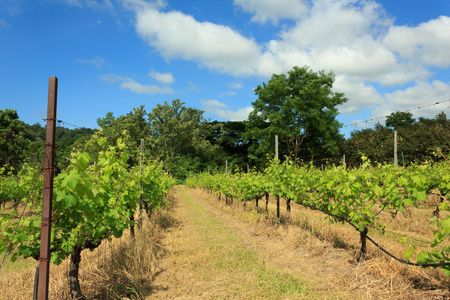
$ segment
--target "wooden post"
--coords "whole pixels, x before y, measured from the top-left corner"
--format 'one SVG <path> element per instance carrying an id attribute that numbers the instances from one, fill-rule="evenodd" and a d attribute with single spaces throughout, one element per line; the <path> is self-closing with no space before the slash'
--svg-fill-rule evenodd
<path id="1" fill-rule="evenodd" d="M 398 163 L 397 148 L 397 131 L 394 131 L 394 163 L 395 167 L 398 167 Z"/>
<path id="2" fill-rule="evenodd" d="M 53 188 L 55 149 L 56 112 L 57 106 L 57 95 L 58 79 L 55 77 L 50 77 L 49 80 L 47 117 L 46 140 L 45 146 L 44 169 L 43 200 L 42 206 L 41 239 L 39 265 L 38 300 L 48 300 L 49 277 L 50 255 L 51 228 Z"/>

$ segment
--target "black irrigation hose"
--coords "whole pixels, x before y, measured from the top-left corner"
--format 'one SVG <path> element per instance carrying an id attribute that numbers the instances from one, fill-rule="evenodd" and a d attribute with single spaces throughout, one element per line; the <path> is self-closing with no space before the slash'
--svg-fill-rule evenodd
<path id="1" fill-rule="evenodd" d="M 424 264 L 414 263 L 408 262 L 395 256 L 389 252 L 379 245 L 367 235 L 366 234 L 366 238 L 378 248 L 386 254 L 392 258 L 400 262 L 401 263 L 414 266 L 427 267 L 435 267 L 446 266 L 450 266 L 450 263 L 432 263 Z M 308 204 L 297 203 L 303 206 L 307 207 L 311 209 L 321 211 L 321 212 L 341 220 L 345 221 L 352 226 L 359 232 L 361 232 L 358 227 L 348 220 L 344 219 L 343 218 L 336 215 L 313 206 L 307 205 Z"/>
<path id="2" fill-rule="evenodd" d="M 35 278 L 33 290 L 33 300 L 37 300 L 38 297 L 37 297 L 39 281 L 39 264 L 36 269 L 35 276 Z"/>
<path id="3" fill-rule="evenodd" d="M 435 267 L 446 266 L 450 266 L 450 263 L 438 263 L 424 264 L 414 263 L 408 262 L 395 256 L 389 252 L 379 245 L 366 234 L 366 238 L 378 248 L 386 254 L 392 258 L 396 260 L 401 263 L 414 266 L 427 267 Z M 299 203 L 295 202 L 298 204 L 309 208 L 315 210 L 317 210 L 325 214 L 329 215 L 338 219 L 346 222 L 352 226 L 359 232 L 361 232 L 358 227 L 348 220 L 344 219 L 341 217 L 313 206 L 307 204 Z"/>

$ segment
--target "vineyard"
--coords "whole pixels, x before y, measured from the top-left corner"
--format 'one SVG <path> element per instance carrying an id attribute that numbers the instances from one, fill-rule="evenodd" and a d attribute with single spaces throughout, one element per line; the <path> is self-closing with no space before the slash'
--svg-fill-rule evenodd
<path id="1" fill-rule="evenodd" d="M 297 166 L 288 161 L 284 163 L 274 160 L 263 173 L 254 172 L 227 174 L 215 174 L 203 173 L 188 180 L 188 184 L 194 187 L 200 187 L 216 194 L 219 200 L 223 194 L 225 201 L 247 202 L 254 201 L 256 209 L 264 196 L 267 200 L 270 193 L 276 197 L 278 224 L 280 220 L 280 199 L 284 199 L 286 204 L 285 224 L 289 224 L 292 202 L 321 212 L 330 217 L 330 222 L 344 222 L 350 224 L 359 232 L 361 239 L 361 248 L 358 254 L 357 261 L 363 260 L 367 250 L 367 239 L 377 245 L 368 235 L 373 230 L 383 235 L 397 215 L 406 213 L 411 208 L 425 205 L 430 195 L 437 196 L 439 200 L 435 205 L 434 210 L 429 216 L 429 237 L 425 251 L 421 249 L 407 236 L 402 236 L 400 240 L 409 245 L 402 258 L 395 257 L 386 249 L 379 247 L 382 251 L 402 263 L 425 267 L 440 268 L 446 275 L 450 275 L 450 248 L 449 244 L 450 230 L 450 208 L 447 199 L 450 187 L 449 164 L 445 162 L 439 164 L 415 165 L 405 168 L 388 165 L 372 166 L 367 158 L 359 169 L 347 169 L 343 166 L 332 166 L 323 171 L 311 166 Z"/>
<path id="2" fill-rule="evenodd" d="M 82 297 L 78 276 L 82 250 L 99 248 L 103 241 L 121 237 L 125 230 L 130 229 L 131 235 L 134 235 L 135 226 L 140 224 L 134 220 L 138 206 L 150 216 L 152 212 L 167 204 L 165 197 L 175 182 L 162 168 L 162 164 L 156 162 L 145 165 L 141 168 L 129 168 L 127 162 L 129 155 L 123 139 L 118 139 L 116 145 L 99 152 L 95 163 L 87 152 L 77 152 L 72 154 L 69 167 L 54 179 L 51 243 L 51 263 L 58 265 L 66 258 L 70 258 L 69 283 L 72 297 L 77 299 Z M 7 254 L 13 262 L 19 257 L 27 258 L 31 257 L 39 261 L 42 202 L 42 171 L 25 166 L 15 176 L 12 171 L 3 169 L 0 185 L 0 198 L 2 203 L 13 201 L 15 208 L 11 211 L 2 211 L 0 221 L 1 230 L 0 251 L 3 263 Z M 93 136 L 88 146 L 102 147 L 106 139 L 98 134 Z M 19 205 L 24 208 L 20 214 L 16 209 Z"/>
<path id="3" fill-rule="evenodd" d="M 355 256 L 337 269 L 342 273 L 351 265 L 358 277 L 357 267 L 374 258 L 370 245 L 385 256 L 384 260 L 414 268 L 427 270 L 402 288 L 394 292 L 394 272 L 390 272 L 390 291 L 383 290 L 384 295 L 409 299 L 407 288 L 414 287 L 414 299 L 427 295 L 447 297 L 450 274 L 450 207 L 448 199 L 450 192 L 450 163 L 439 150 L 445 161 L 431 161 L 402 167 L 388 164 L 373 164 L 364 156 L 360 168 L 330 165 L 320 169 L 312 164 L 300 163 L 296 147 L 294 161 L 276 159 L 260 165 L 259 169 L 211 174 L 204 172 L 196 175 L 194 170 L 209 169 L 213 152 L 206 150 L 202 134 L 194 144 L 205 150 L 201 157 L 195 155 L 185 160 L 195 147 L 180 147 L 193 139 L 190 133 L 201 131 L 186 129 L 185 139 L 177 145 L 174 141 L 181 127 L 168 125 L 155 115 L 149 114 L 156 138 L 170 127 L 159 147 L 150 139 L 151 151 L 164 149 L 157 156 L 144 153 L 144 107 L 135 110 L 138 121 L 129 122 L 120 130 L 111 126 L 114 120 L 112 114 L 98 121 L 106 127 L 87 137 L 87 143 L 79 142 L 59 169 L 55 169 L 56 76 L 49 86 L 49 107 L 43 170 L 30 160 L 15 159 L 14 147 L 8 147 L 7 161 L 0 170 L 0 229 L 1 271 L 6 260 L 26 264 L 28 257 L 40 262 L 35 274 L 33 297 L 48 299 L 49 262 L 67 269 L 58 271 L 68 282 L 51 295 L 61 299 L 87 299 L 80 288 L 89 276 L 89 297 L 106 299 L 155 297 L 160 298 L 306 298 L 352 298 L 365 288 L 360 280 L 338 277 L 335 285 L 352 283 L 357 288 L 339 289 L 338 293 L 312 282 L 331 275 L 315 273 L 311 281 L 287 262 L 283 268 L 268 262 L 273 253 L 264 249 L 277 247 L 270 237 L 285 240 L 292 228 L 303 230 L 294 240 L 305 234 L 320 240 L 332 241 L 332 247 L 351 251 L 338 256 Z M 235 208 L 243 204 L 246 220 L 254 224 L 254 237 L 264 234 L 264 238 L 249 244 L 248 225 L 236 226 L 237 218 L 215 212 L 211 201 Z M 312 255 L 311 247 L 294 243 L 279 252 L 280 260 L 288 252 L 292 261 L 301 261 L 312 268 L 321 263 L 322 257 Z M 100 269 L 93 263 L 86 249 L 96 253 L 97 263 L 101 255 L 100 245 L 119 245 L 109 250 Z M 342 226 L 348 226 L 359 239 L 357 245 L 341 234 Z M 192 116 L 201 111 L 186 110 L 185 116 L 198 122 L 202 119 Z M 19 283 L 28 291 L 32 285 L 29 278 Z M 173 185 L 186 179 L 187 185 L 204 191 Z M 0 281 L 13 285 L 7 274 L 1 274 Z M 182 105 L 179 100 L 172 102 L 176 112 Z M 276 220 L 272 223 L 273 202 L 276 206 Z M 324 234 L 323 219 L 328 223 L 328 235 Z M 82 253 L 88 266 L 88 272 L 81 263 Z M 177 171 L 179 177 L 173 178 L 167 170 Z M 299 259 L 306 254 L 313 263 Z M 185 156 L 180 156 L 176 149 L 184 149 Z M 286 208 L 284 217 L 281 212 L 283 200 Z M 293 218 L 293 207 L 300 213 Z M 157 106 L 156 112 L 169 106 Z M 286 145 L 289 154 L 290 142 L 287 138 Z M 366 291 L 370 298 L 377 293 Z M 321 221 L 314 217 L 321 213 Z M 265 199 L 265 209 L 260 205 Z M 340 230 L 330 230 L 334 225 Z M 14 111 L 7 111 L 12 118 Z"/>
<path id="4" fill-rule="evenodd" d="M 88 299 L 125 297 L 134 299 L 213 298 L 321 299 L 328 297 L 339 299 L 386 299 L 392 297 L 403 299 L 445 299 L 449 294 L 444 287 L 448 282 L 449 248 L 447 223 L 449 219 L 447 163 L 416 165 L 406 168 L 383 165 L 372 166 L 367 159 L 359 169 L 349 169 L 342 166 L 329 166 L 323 169 L 274 160 L 263 172 L 203 173 L 189 178 L 187 183 L 196 189 L 176 185 L 159 163 L 148 164 L 141 170 L 127 166 L 128 150 L 120 138 L 116 145 L 98 153 L 95 161 L 84 152 L 73 153 L 68 169 L 55 177 L 54 212 L 55 224 L 52 229 L 52 263 L 58 265 L 59 279 L 68 276 L 70 289 L 79 272 L 82 278 L 78 292 L 84 291 Z M 35 257 L 39 247 L 39 216 L 42 179 L 37 169 L 26 168 L 20 173 L 3 170 L 2 201 L 7 200 L 9 208 L 2 210 L 2 253 L 8 253 L 8 258 Z M 146 266 L 152 259 L 151 278 L 137 282 L 120 276 L 109 266 L 116 264 Z M 144 247 L 163 237 L 164 241 L 145 255 L 133 250 L 129 241 Z M 365 239 L 372 239 L 404 263 L 395 260 L 368 242 L 363 248 Z M 143 220 L 162 221 L 164 229 L 154 237 L 148 229 L 158 225 Z M 99 133 L 92 138 L 89 145 L 102 146 L 103 139 Z M 59 299 L 80 298 L 84 296 L 72 293 L 57 294 Z M 172 205 L 162 213 L 160 208 L 169 203 L 166 194 L 170 191 Z M 149 218 L 140 220 L 140 195 L 143 201 L 142 209 Z M 83 264 L 79 264 L 83 248 L 92 250 L 83 253 Z M 418 270 L 413 275 L 406 267 Z M 26 289 L 31 289 L 32 282 L 28 280 Z M 15 202 L 7 195 L 14 195 Z"/>

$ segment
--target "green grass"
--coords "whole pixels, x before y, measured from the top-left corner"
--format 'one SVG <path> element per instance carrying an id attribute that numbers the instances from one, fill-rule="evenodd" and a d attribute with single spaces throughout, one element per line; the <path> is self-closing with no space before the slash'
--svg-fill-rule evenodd
<path id="1" fill-rule="evenodd" d="M 2 275 L 3 274 L 20 271 L 23 270 L 30 268 L 36 268 L 38 265 L 40 263 L 32 258 L 29 258 L 25 259 L 19 256 L 15 262 L 11 262 L 10 257 L 10 255 L 7 255 L 0 271 Z M 0 264 L 3 259 L 3 253 L 0 257 Z"/>
<path id="2" fill-rule="evenodd" d="M 219 278 L 229 286 L 231 295 L 237 294 L 245 298 L 267 298 L 272 299 L 295 298 L 315 298 L 306 287 L 305 280 L 299 275 L 287 270 L 277 269 L 270 266 L 259 257 L 257 252 L 244 247 L 242 238 L 232 231 L 226 228 L 222 222 L 214 216 L 212 212 L 207 210 L 198 202 L 193 200 L 191 196 L 184 190 L 182 195 L 186 206 L 194 221 L 197 228 L 198 245 L 202 248 L 196 248 L 197 253 L 201 253 L 199 261 L 194 261 L 194 268 L 203 281 L 213 281 Z"/>

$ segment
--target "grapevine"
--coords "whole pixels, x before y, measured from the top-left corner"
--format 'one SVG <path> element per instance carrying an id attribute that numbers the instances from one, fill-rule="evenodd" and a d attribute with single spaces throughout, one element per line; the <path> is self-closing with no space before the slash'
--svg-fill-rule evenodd
<path id="1" fill-rule="evenodd" d="M 366 252 L 365 242 L 369 229 L 377 229 L 382 235 L 389 223 L 408 207 L 420 205 L 433 190 L 439 190 L 443 198 L 447 198 L 450 188 L 449 165 L 445 163 L 433 164 L 415 165 L 405 168 L 392 165 L 379 165 L 373 166 L 367 158 L 363 157 L 363 163 L 359 169 L 347 169 L 343 166 L 332 166 L 323 171 L 308 165 L 296 165 L 288 160 L 281 164 L 278 160 L 273 160 L 266 169 L 263 176 L 253 172 L 247 173 L 205 175 L 194 177 L 189 180 L 189 184 L 208 188 L 219 194 L 224 194 L 229 198 L 231 190 L 241 201 L 248 201 L 252 198 L 256 199 L 267 192 L 286 200 L 287 208 L 286 220 L 288 223 L 290 208 L 290 201 L 309 207 L 318 209 L 330 215 L 333 222 L 347 221 L 360 231 L 362 245 L 358 259 L 363 258 Z M 430 225 L 435 228 L 434 239 L 430 242 L 431 248 L 440 245 L 440 250 L 431 252 L 422 252 L 416 255 L 418 265 L 435 267 L 442 266 L 443 272 L 450 276 L 450 247 L 446 245 L 450 237 L 450 216 L 442 220 L 435 216 L 430 219 Z M 448 200 L 440 202 L 437 211 L 450 211 Z M 407 264 L 416 247 L 412 246 L 404 254 Z M 391 219 L 381 218 L 382 213 L 389 215 Z"/>
<path id="2" fill-rule="evenodd" d="M 78 269 L 81 258 L 81 250 L 86 249 L 92 250 L 100 245 L 103 240 L 121 236 L 125 230 L 134 225 L 133 217 L 140 197 L 144 190 L 144 200 L 150 204 L 152 209 L 157 209 L 163 201 L 163 195 L 167 193 L 173 184 L 173 180 L 168 178 L 167 173 L 161 171 L 161 166 L 156 164 L 146 167 L 142 179 L 139 171 L 127 165 L 128 157 L 128 150 L 123 139 L 118 139 L 116 145 L 98 153 L 98 161 L 95 166 L 88 152 L 77 152 L 72 154 L 68 168 L 55 178 L 54 186 L 51 243 L 51 262 L 58 265 L 66 258 L 71 257 L 69 282 L 71 289 L 71 293 L 74 298 L 82 298 L 78 277 Z M 7 250 L 10 240 L 14 250 L 10 260 L 15 261 L 18 256 L 39 259 L 41 217 L 42 207 L 41 203 L 35 203 L 32 208 L 35 214 L 24 217 L 15 235 L 12 229 L 17 221 L 14 214 L 1 214 L 0 225 L 2 229 L 2 238 L 0 242 L 0 254 Z M 96 134 L 90 142 L 101 146 L 105 141 Z M 139 184 L 141 180 L 144 186 L 142 191 Z M 157 178 L 155 172 L 159 174 Z"/>

